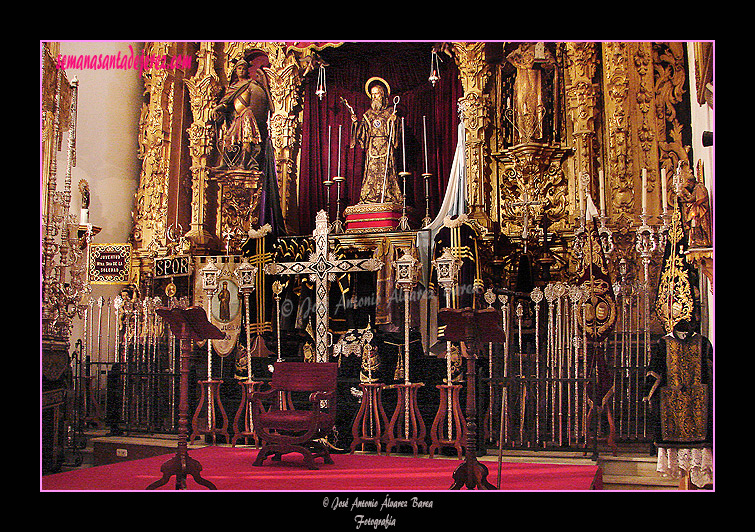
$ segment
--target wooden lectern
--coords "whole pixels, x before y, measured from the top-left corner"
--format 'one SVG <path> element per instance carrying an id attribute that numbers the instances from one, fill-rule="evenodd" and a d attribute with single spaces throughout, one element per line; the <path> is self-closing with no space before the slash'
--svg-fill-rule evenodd
<path id="1" fill-rule="evenodd" d="M 198 341 L 210 339 L 221 339 L 225 337 L 224 333 L 208 321 L 205 310 L 200 307 L 190 307 L 185 309 L 175 308 L 171 309 L 161 308 L 156 309 L 156 313 L 169 325 L 174 336 L 179 339 L 181 347 L 179 367 L 180 376 L 179 391 L 179 404 L 178 441 L 176 455 L 161 466 L 162 478 L 151 484 L 146 488 L 150 490 L 155 489 L 167 483 L 172 475 L 176 475 L 176 489 L 186 489 L 186 475 L 191 475 L 197 483 L 213 490 L 217 489 L 213 483 L 201 477 L 202 467 L 199 462 L 188 455 L 187 443 L 188 425 L 188 385 L 189 363 L 192 347 L 192 341 Z"/>
<path id="2" fill-rule="evenodd" d="M 467 432 L 467 442 L 465 460 L 455 471 L 453 475 L 454 481 L 450 489 L 459 489 L 465 485 L 470 489 L 478 488 L 489 489 L 497 489 L 487 480 L 488 468 L 477 460 L 476 385 L 476 364 L 477 350 L 481 344 L 505 342 L 505 333 L 501 326 L 501 312 L 494 308 L 475 310 L 470 308 L 458 309 L 444 308 L 438 312 L 438 325 L 446 325 L 445 336 L 447 341 L 460 342 L 462 354 L 467 360 L 466 378 L 467 382 L 466 412 Z"/>

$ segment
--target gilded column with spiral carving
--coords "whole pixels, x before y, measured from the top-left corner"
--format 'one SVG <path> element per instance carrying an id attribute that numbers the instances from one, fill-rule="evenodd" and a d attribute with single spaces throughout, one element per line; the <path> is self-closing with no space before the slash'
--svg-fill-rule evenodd
<path id="1" fill-rule="evenodd" d="M 170 142 L 169 135 L 173 109 L 172 102 L 172 80 L 167 69 L 152 68 L 143 72 L 143 77 L 147 101 L 142 106 L 140 118 L 140 130 L 138 140 L 138 156 L 142 161 L 139 184 L 135 193 L 134 226 L 132 234 L 137 256 L 153 251 L 163 243 L 166 226 L 170 156 Z M 150 55 L 167 55 L 170 50 L 170 43 L 160 42 L 146 43 L 144 53 Z"/>
<path id="2" fill-rule="evenodd" d="M 459 100 L 466 131 L 467 199 L 470 210 L 470 218 L 476 221 L 479 226 L 488 231 L 492 229 L 492 221 L 485 205 L 491 205 L 492 201 L 486 201 L 486 196 L 489 192 L 489 181 L 486 177 L 487 153 L 486 129 L 490 122 L 488 97 L 485 93 L 486 85 L 492 71 L 485 59 L 485 42 L 457 42 L 452 45 L 456 62 L 458 66 L 464 94 Z"/>
<path id="3" fill-rule="evenodd" d="M 594 198 L 597 192 L 597 172 L 595 166 L 596 153 L 594 149 L 597 107 L 599 85 L 595 79 L 597 62 L 597 52 L 596 43 L 588 42 L 566 42 L 565 47 L 565 87 L 567 112 L 571 127 L 574 149 L 574 175 L 570 182 L 570 197 L 579 198 L 580 176 L 587 174 L 594 182 L 591 188 Z M 575 218 L 580 216 L 579 208 L 580 202 L 576 200 L 572 212 Z"/>
<path id="4" fill-rule="evenodd" d="M 303 55 L 301 51 L 287 46 L 282 43 L 273 43 L 267 47 L 270 66 L 266 71 L 269 80 L 271 96 L 273 100 L 273 111 L 270 121 L 270 132 L 275 152 L 282 212 L 290 231 L 298 231 L 297 215 L 298 203 L 296 182 L 298 173 L 297 164 L 298 154 L 301 144 L 301 128 L 299 110 L 302 102 L 301 85 L 304 77 L 313 67 L 311 56 Z M 302 61 L 305 56 L 308 60 Z"/>
<path id="5" fill-rule="evenodd" d="M 195 75 L 185 81 L 189 92 L 193 122 L 188 129 L 189 143 L 191 158 L 192 190 L 191 211 L 191 228 L 187 236 L 196 252 L 206 252 L 218 245 L 217 236 L 211 233 L 208 228 L 212 222 L 208 219 L 207 196 L 209 177 L 208 159 L 213 149 L 213 142 L 211 114 L 215 102 L 221 90 L 221 85 L 214 65 L 215 59 L 214 42 L 202 42 L 197 53 L 197 70 Z"/>
<path id="6" fill-rule="evenodd" d="M 605 125 L 607 141 L 606 181 L 607 193 L 607 207 L 609 216 L 620 229 L 637 225 L 637 217 L 642 202 L 641 179 L 642 170 L 647 168 L 647 188 L 649 213 L 657 212 L 660 203 L 659 184 L 658 136 L 655 115 L 656 104 L 652 44 L 648 42 L 602 42 L 603 68 L 603 82 L 605 97 Z"/>

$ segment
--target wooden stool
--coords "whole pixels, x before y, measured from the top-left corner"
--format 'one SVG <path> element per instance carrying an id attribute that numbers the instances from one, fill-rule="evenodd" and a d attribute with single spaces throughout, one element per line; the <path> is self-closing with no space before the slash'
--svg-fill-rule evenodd
<path id="1" fill-rule="evenodd" d="M 259 438 L 255 430 L 250 405 L 251 394 L 256 391 L 259 391 L 262 381 L 240 381 L 242 389 L 242 398 L 234 420 L 234 435 L 231 441 L 231 446 L 235 446 L 238 439 L 243 438 L 247 439 L 248 444 L 248 438 L 253 438 L 257 448 L 259 448 Z M 239 422 L 242 416 L 244 416 L 244 423 L 243 430 L 240 426 Z"/>
<path id="2" fill-rule="evenodd" d="M 425 385 L 421 383 L 408 383 L 406 384 L 396 384 L 388 387 L 398 389 L 398 399 L 395 410 L 389 424 L 388 431 L 388 442 L 386 448 L 386 454 L 390 454 L 392 448 L 401 444 L 411 445 L 415 458 L 419 448 L 426 452 L 426 444 L 424 440 L 426 433 L 425 425 L 418 406 L 417 397 L 418 389 Z M 396 429 L 398 420 L 403 420 L 404 437 L 397 436 Z"/>
<path id="3" fill-rule="evenodd" d="M 386 386 L 382 383 L 364 383 L 359 385 L 363 391 L 360 408 L 355 418 L 352 428 L 353 440 L 349 450 L 352 454 L 360 443 L 364 451 L 364 443 L 371 443 L 376 446 L 378 456 L 381 452 L 381 444 L 385 443 L 385 431 L 388 425 L 388 420 L 382 404 L 382 389 Z"/>
<path id="4" fill-rule="evenodd" d="M 461 409 L 459 397 L 462 385 L 437 385 L 436 387 L 441 391 L 439 408 L 431 428 L 431 444 L 429 448 L 429 454 L 432 459 L 436 449 L 443 447 L 452 447 L 456 449 L 458 457 L 462 458 L 462 448 L 466 448 L 466 422 Z"/>
<path id="5" fill-rule="evenodd" d="M 190 445 L 195 438 L 201 435 L 210 435 L 214 444 L 217 442 L 217 434 L 224 435 L 227 442 L 229 439 L 229 435 L 227 431 L 228 425 L 228 419 L 220 397 L 219 388 L 223 381 L 221 380 L 208 380 L 204 381 L 198 381 L 201 389 L 200 394 L 200 400 L 192 420 L 192 424 L 193 430 L 189 442 Z M 207 429 L 200 429 L 198 425 L 199 416 L 203 408 L 206 399 L 208 403 Z M 222 418 L 222 425 L 219 429 L 216 425 L 215 407 L 219 408 Z"/>

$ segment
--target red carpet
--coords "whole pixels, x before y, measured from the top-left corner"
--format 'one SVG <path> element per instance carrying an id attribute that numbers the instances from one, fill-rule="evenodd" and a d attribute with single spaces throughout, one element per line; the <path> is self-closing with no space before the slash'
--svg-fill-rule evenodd
<path id="1" fill-rule="evenodd" d="M 416 458 L 393 455 L 387 456 L 336 454 L 332 456 L 335 464 L 325 465 L 317 458 L 318 470 L 307 470 L 301 466 L 301 456 L 295 453 L 284 456 L 280 463 L 267 459 L 262 467 L 251 466 L 258 450 L 250 448 L 208 447 L 189 451 L 189 455 L 203 464 L 202 477 L 214 483 L 219 490 L 238 491 L 302 490 L 315 491 L 423 491 L 448 490 L 453 481 L 452 474 L 461 462 L 457 459 Z M 41 482 L 41 490 L 109 491 L 142 490 L 161 477 L 160 466 L 173 455 L 167 454 L 159 456 L 43 476 Z M 504 462 L 502 468 L 501 490 L 586 490 L 602 488 L 602 471 L 598 466 L 513 463 Z M 497 461 L 484 461 L 489 471 L 487 479 L 492 485 L 497 485 Z M 188 476 L 186 489 L 208 491 Z M 173 477 L 160 490 L 175 490 L 175 477 Z"/>

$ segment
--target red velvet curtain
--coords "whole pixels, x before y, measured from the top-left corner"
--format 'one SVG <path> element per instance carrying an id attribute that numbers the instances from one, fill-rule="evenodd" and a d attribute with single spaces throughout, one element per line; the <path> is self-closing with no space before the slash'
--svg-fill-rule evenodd
<path id="1" fill-rule="evenodd" d="M 416 229 L 425 212 L 425 190 L 424 186 L 425 160 L 423 115 L 426 123 L 427 143 L 427 170 L 430 175 L 430 217 L 434 218 L 445 193 L 457 140 L 458 100 L 463 94 L 454 59 L 441 55 L 441 80 L 433 87 L 428 80 L 431 52 L 431 43 L 346 43 L 339 47 L 325 50 L 321 54 L 328 64 L 325 74 L 327 91 L 322 100 L 316 96 L 317 71 L 310 73 L 304 83 L 302 135 L 301 174 L 298 202 L 299 235 L 312 233 L 316 213 L 326 208 L 331 222 L 336 216 L 337 184 L 330 188 L 330 199 L 324 183 L 330 163 L 330 177 L 337 176 L 339 166 L 339 126 L 341 131 L 340 152 L 341 176 L 347 179 L 342 183 L 340 212 L 359 201 L 364 161 L 363 150 L 357 145 L 351 150 L 351 117 L 341 98 L 347 99 L 359 119 L 370 104 L 364 88 L 365 81 L 374 76 L 380 76 L 391 85 L 390 106 L 395 96 L 401 98 L 396 108 L 399 118 L 404 117 L 403 138 L 397 153 L 397 167 L 400 172 L 405 167 L 411 174 L 406 183 L 407 205 L 414 208 L 416 220 L 411 227 Z"/>

